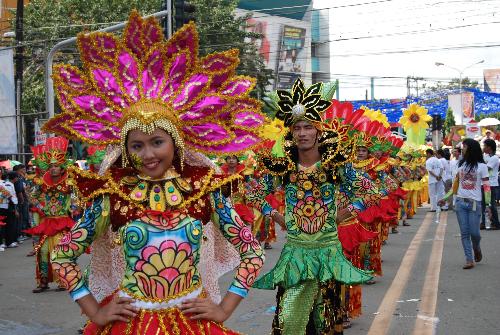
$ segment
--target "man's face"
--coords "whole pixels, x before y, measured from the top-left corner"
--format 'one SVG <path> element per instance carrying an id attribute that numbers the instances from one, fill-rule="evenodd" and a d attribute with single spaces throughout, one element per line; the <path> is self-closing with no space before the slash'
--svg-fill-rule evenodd
<path id="1" fill-rule="evenodd" d="M 360 160 L 364 160 L 368 159 L 369 153 L 368 149 L 365 147 L 358 147 L 357 150 L 357 159 Z"/>
<path id="2" fill-rule="evenodd" d="M 456 149 L 453 149 L 453 155 L 457 160 L 460 156 L 460 152 Z"/>
<path id="3" fill-rule="evenodd" d="M 428 152 L 426 154 L 427 159 L 428 159 L 434 156 L 434 155 Z"/>
<path id="4" fill-rule="evenodd" d="M 238 165 L 238 160 L 236 156 L 230 156 L 226 158 L 226 163 L 227 163 L 229 167 L 234 168 Z"/>
<path id="5" fill-rule="evenodd" d="M 311 149 L 318 145 L 317 141 L 319 133 L 317 129 L 315 128 L 313 124 L 307 121 L 299 121 L 292 126 L 292 132 L 293 138 L 296 144 L 299 151 L 306 151 Z"/>
<path id="6" fill-rule="evenodd" d="M 53 164 L 52 163 L 49 169 L 49 174 L 50 172 L 51 177 L 56 178 L 61 176 L 62 174 L 62 168 L 60 166 Z"/>

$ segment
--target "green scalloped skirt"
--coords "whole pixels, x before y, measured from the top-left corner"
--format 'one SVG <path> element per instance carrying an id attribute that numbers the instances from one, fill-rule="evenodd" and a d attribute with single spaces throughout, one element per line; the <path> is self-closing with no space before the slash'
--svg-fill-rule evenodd
<path id="1" fill-rule="evenodd" d="M 279 259 L 275 267 L 256 281 L 253 286 L 254 288 L 267 289 L 275 289 L 277 285 L 286 289 L 294 286 L 301 282 L 308 280 L 317 280 L 322 283 L 332 280 L 336 280 L 349 285 L 360 284 L 372 279 L 371 272 L 364 271 L 356 267 L 346 259 L 343 253 L 340 241 L 337 239 L 327 242 L 294 240 L 289 238 L 284 246 Z"/>

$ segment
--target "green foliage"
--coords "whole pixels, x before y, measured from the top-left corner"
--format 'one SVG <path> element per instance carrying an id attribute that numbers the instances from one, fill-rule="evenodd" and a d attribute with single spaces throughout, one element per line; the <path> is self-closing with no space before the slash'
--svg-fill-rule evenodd
<path id="1" fill-rule="evenodd" d="M 459 82 L 460 84 L 460 79 L 458 78 L 453 78 L 450 82 L 442 83 L 438 81 L 435 85 L 428 85 L 424 84 L 423 87 L 424 91 L 428 93 L 429 92 L 437 92 L 445 90 L 450 90 L 459 89 L 460 87 Z M 463 78 L 462 79 L 462 83 L 461 87 L 464 88 L 477 88 L 479 84 L 478 85 L 478 81 L 472 81 L 467 77 Z"/>
<path id="2" fill-rule="evenodd" d="M 24 72 L 22 113 L 27 114 L 39 113 L 45 111 L 44 63 L 49 50 L 60 41 L 75 36 L 81 32 L 94 31 L 128 19 L 129 14 L 132 9 L 137 9 L 141 14 L 145 15 L 160 11 L 162 7 L 163 0 L 54 0 L 32 0 L 25 6 L 24 15 L 24 38 L 26 46 L 24 52 L 25 61 Z M 270 70 L 265 69 L 262 59 L 254 45 L 244 40 L 249 37 L 260 37 L 255 34 L 243 31 L 247 18 L 235 18 L 233 13 L 239 1 L 231 0 L 193 0 L 196 7 L 196 19 L 199 31 L 200 41 L 200 54 L 204 55 L 217 51 L 221 51 L 236 48 L 240 50 L 241 63 L 237 70 L 238 73 L 257 77 L 258 83 L 253 95 L 258 98 L 263 97 L 265 88 L 268 84 L 272 74 Z M 61 51 L 56 55 L 55 62 L 64 62 L 79 65 L 79 59 L 75 46 Z M 29 124 L 33 121 L 27 116 L 24 123 Z M 31 137 L 28 142 L 32 141 Z"/>
<path id="3" fill-rule="evenodd" d="M 451 127 L 455 126 L 455 121 L 453 113 L 453 110 L 449 107 L 447 110 L 444 122 L 443 127 L 444 136 L 450 132 L 451 128 Z"/>

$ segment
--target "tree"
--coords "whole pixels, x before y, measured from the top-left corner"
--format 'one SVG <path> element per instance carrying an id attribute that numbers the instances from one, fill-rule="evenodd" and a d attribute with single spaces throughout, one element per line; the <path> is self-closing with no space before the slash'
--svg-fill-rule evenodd
<path id="1" fill-rule="evenodd" d="M 435 93 L 443 91 L 448 91 L 458 89 L 460 88 L 460 78 L 452 78 L 451 81 L 444 83 L 438 81 L 436 84 L 432 85 L 423 84 L 422 86 L 424 91 L 424 94 L 429 93 Z M 461 87 L 464 88 L 478 88 L 478 81 L 472 81 L 467 77 L 461 79 L 462 84 Z"/>
<path id="2" fill-rule="evenodd" d="M 443 129 L 443 136 L 445 136 L 450 132 L 451 128 L 451 127 L 455 126 L 455 121 L 453 113 L 453 110 L 449 107 L 447 110 L 444 122 Z"/>
<path id="3" fill-rule="evenodd" d="M 23 102 L 21 108 L 23 114 L 31 114 L 42 113 L 45 109 L 45 90 L 44 63 L 49 50 L 59 41 L 75 36 L 81 32 L 94 31 L 127 20 L 132 9 L 137 9 L 141 14 L 146 15 L 159 11 L 162 7 L 164 0 L 90 0 L 86 1 L 76 0 L 31 0 L 24 10 L 25 69 L 23 77 Z M 220 51 L 235 48 L 239 48 L 241 63 L 237 70 L 238 73 L 257 77 L 258 83 L 253 95 L 257 97 L 263 96 L 264 89 L 272 75 L 269 70 L 265 69 L 264 64 L 256 48 L 253 44 L 245 42 L 245 38 L 252 36 L 259 37 L 242 30 L 246 24 L 246 18 L 237 18 L 234 14 L 238 1 L 232 0 L 195 0 L 196 11 L 200 40 L 200 54 L 205 55 L 215 51 Z M 56 55 L 55 62 L 71 63 L 78 66 L 80 61 L 75 47 L 69 47 Z M 27 129 L 27 143 L 33 144 L 33 131 Z M 25 124 L 30 126 L 37 115 L 25 117 Z"/>

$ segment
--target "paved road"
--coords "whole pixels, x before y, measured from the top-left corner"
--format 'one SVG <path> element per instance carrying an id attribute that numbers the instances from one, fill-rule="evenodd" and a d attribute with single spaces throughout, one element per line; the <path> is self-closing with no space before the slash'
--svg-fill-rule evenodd
<path id="1" fill-rule="evenodd" d="M 352 329 L 346 330 L 345 334 L 395 335 L 418 334 L 440 334 L 467 335 L 500 334 L 500 305 L 499 301 L 500 253 L 500 231 L 482 231 L 483 261 L 471 270 L 462 270 L 463 259 L 458 226 L 454 212 L 443 213 L 440 223 L 436 222 L 434 214 L 427 213 L 425 207 L 410 221 L 411 227 L 400 227 L 400 234 L 392 234 L 383 250 L 383 264 L 384 274 L 375 285 L 363 286 L 363 316 L 353 321 Z M 10 249 L 0 254 L 0 334 L 23 335 L 75 335 L 77 328 L 85 322 L 77 305 L 73 303 L 65 292 L 52 291 L 35 295 L 30 292 L 34 286 L 33 273 L 33 258 L 24 257 L 30 248 L 30 240 L 16 249 Z M 261 335 L 269 333 L 274 310 L 274 292 L 254 289 L 226 325 L 249 335 Z M 274 249 L 268 251 L 265 270 L 271 268 L 276 261 L 285 238 L 281 233 Z M 221 279 L 221 287 L 227 287 L 231 279 L 230 274 Z M 83 259 L 80 263 L 84 264 L 89 260 Z"/>

